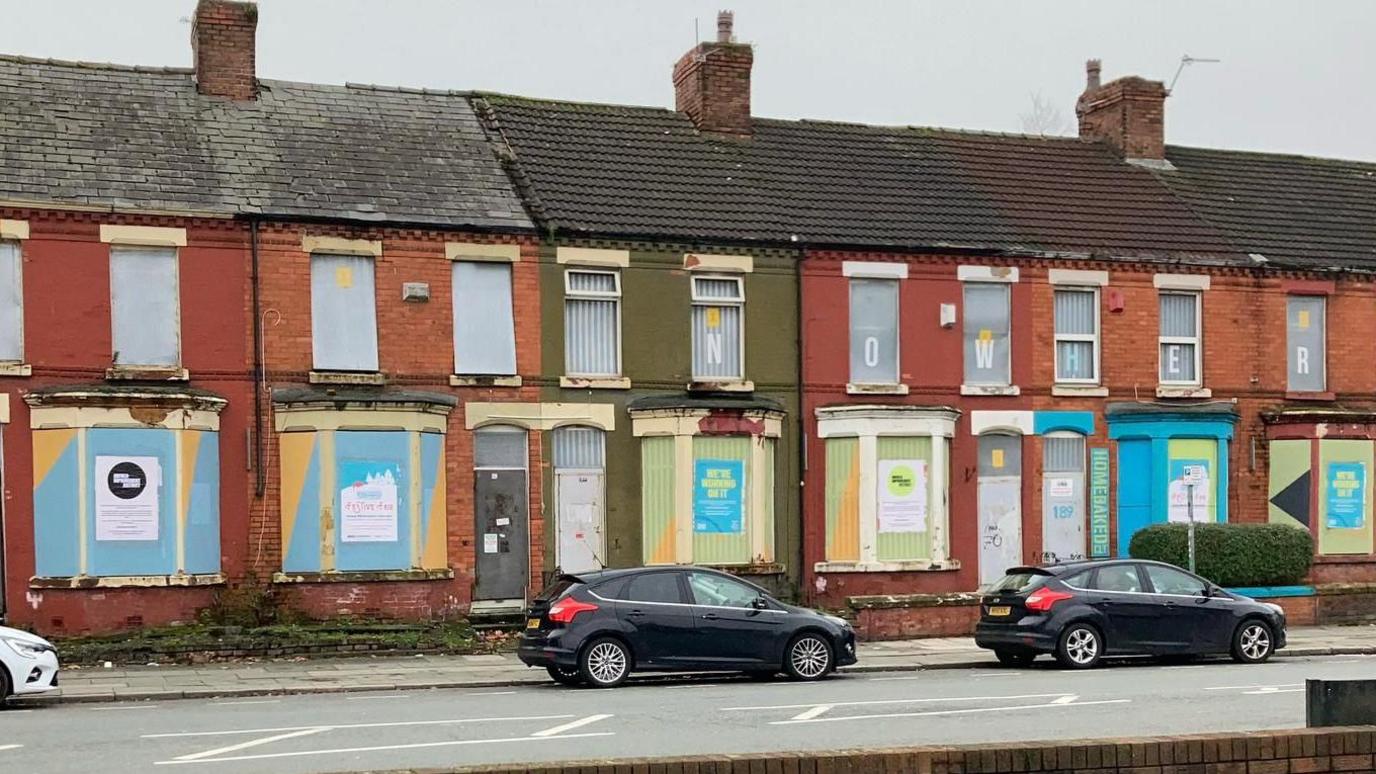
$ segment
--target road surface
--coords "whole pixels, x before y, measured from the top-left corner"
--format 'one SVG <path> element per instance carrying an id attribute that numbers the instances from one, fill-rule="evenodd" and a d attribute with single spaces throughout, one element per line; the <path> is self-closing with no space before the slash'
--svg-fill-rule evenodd
<path id="1" fill-rule="evenodd" d="M 1257 667 L 1221 662 L 1166 666 L 1144 661 L 1083 672 L 1066 671 L 1045 660 L 1025 669 L 984 668 L 848 675 L 813 684 L 786 682 L 757 683 L 737 678 L 656 678 L 605 691 L 544 685 L 490 690 L 444 690 L 46 706 L 0 712 L 0 770 L 6 773 L 187 770 L 231 774 L 264 772 L 307 773 L 603 758 L 1068 739 L 1302 727 L 1304 679 L 1376 676 L 1376 655 L 1277 660 Z"/>

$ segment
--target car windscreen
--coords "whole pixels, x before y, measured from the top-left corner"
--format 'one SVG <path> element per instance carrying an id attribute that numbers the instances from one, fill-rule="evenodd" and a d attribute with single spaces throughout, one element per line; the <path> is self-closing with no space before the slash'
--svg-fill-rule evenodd
<path id="1" fill-rule="evenodd" d="M 547 602 L 555 600 L 562 596 L 572 588 L 580 583 L 577 579 L 569 576 L 564 576 L 555 581 L 554 583 L 547 587 L 536 597 L 536 601 L 540 601 Z"/>
<path id="2" fill-rule="evenodd" d="M 1003 593 L 1007 592 L 1018 593 L 1030 591 L 1045 583 L 1050 576 L 1044 573 L 1031 570 L 1016 570 L 1006 575 L 996 583 L 989 587 L 989 591 L 996 593 Z"/>

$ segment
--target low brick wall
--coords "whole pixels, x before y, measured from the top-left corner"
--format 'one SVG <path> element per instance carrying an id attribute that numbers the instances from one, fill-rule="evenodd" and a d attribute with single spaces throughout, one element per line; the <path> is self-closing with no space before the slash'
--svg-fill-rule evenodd
<path id="1" fill-rule="evenodd" d="M 1081 774 L 1286 774 L 1304 772 L 1376 772 L 1372 746 L 1376 745 L 1376 727 L 1363 727 L 1157 738 L 1089 740 L 1054 744 L 1022 744 L 916 748 L 867 751 L 791 752 L 747 755 L 576 762 L 526 766 L 495 766 L 448 769 L 455 774 L 766 774 L 978 774 L 998 772 L 1075 772 Z"/>

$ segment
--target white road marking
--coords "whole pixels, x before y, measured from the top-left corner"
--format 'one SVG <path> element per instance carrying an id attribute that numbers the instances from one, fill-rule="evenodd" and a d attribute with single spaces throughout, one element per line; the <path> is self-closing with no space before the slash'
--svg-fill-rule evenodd
<path id="1" fill-rule="evenodd" d="M 513 695 L 517 693 L 516 691 L 496 691 L 492 692 L 482 692 L 468 693 L 463 695 L 470 696 L 485 696 L 508 695 Z"/>
<path id="2" fill-rule="evenodd" d="M 1069 704 L 1074 702 L 1079 697 L 1076 695 L 1066 695 L 1052 701 L 1052 704 Z"/>
<path id="3" fill-rule="evenodd" d="M 938 702 L 943 701 L 988 701 L 1039 698 L 1047 699 L 1071 695 L 1065 692 L 993 696 L 956 697 L 932 697 L 924 698 L 842 702 L 828 702 L 833 707 L 885 705 Z M 817 701 L 804 704 L 732 707 L 722 708 L 721 711 L 745 711 L 803 709 L 817 706 Z"/>
<path id="4" fill-rule="evenodd" d="M 228 701 L 210 702 L 210 706 L 226 706 L 249 705 L 254 705 L 280 703 L 281 699 L 272 699 L 268 700 L 250 700 Z"/>
<path id="5" fill-rule="evenodd" d="M 344 697 L 349 701 L 372 700 L 382 700 L 406 698 L 406 694 L 384 694 L 382 695 L 370 695 L 350 696 Z"/>
<path id="6" fill-rule="evenodd" d="M 298 751 L 227 757 L 189 761 L 172 760 L 168 761 L 157 761 L 154 765 L 164 765 L 230 762 L 319 755 L 358 753 L 473 745 L 513 743 L 527 743 L 546 741 L 556 741 L 569 739 L 614 736 L 614 732 L 601 732 L 547 737 L 517 737 L 493 739 L 465 740 L 457 740 L 422 743 Z"/>
<path id="7" fill-rule="evenodd" d="M 1022 672 L 993 672 L 991 673 L 975 673 L 968 676 L 976 678 L 1005 677 L 1019 676 L 1023 674 Z"/>
<path id="8" fill-rule="evenodd" d="M 440 725 L 493 722 L 506 722 L 566 719 L 576 717 L 571 714 L 551 715 L 453 719 L 329 725 L 324 726 L 332 730 L 345 729 Z M 267 734 L 321 728 L 320 724 L 306 726 L 209 731 L 150 734 L 140 735 L 143 739 L 166 738 L 176 738 L 249 734 Z"/>
<path id="9" fill-rule="evenodd" d="M 259 746 L 282 740 L 310 735 L 328 730 L 328 727 L 317 727 L 260 738 L 236 744 L 196 753 L 180 756 L 176 760 L 180 762 L 189 762 Z"/>
<path id="10" fill-rule="evenodd" d="M 818 723 L 857 720 L 871 720 L 887 718 L 922 717 L 984 713 L 1057 708 L 1078 707 L 1112 704 L 1131 703 L 1127 699 L 1071 703 L 1052 703 L 983 708 L 973 708 L 904 713 L 894 713 L 830 717 L 822 717 L 806 720 L 787 720 L 771 722 L 771 725 L 784 725 L 808 723 Z"/>
<path id="11" fill-rule="evenodd" d="M 792 720 L 809 720 L 820 716 L 833 708 L 833 705 L 818 705 L 796 715 Z"/>
<path id="12" fill-rule="evenodd" d="M 12 750 L 21 748 L 24 746 L 21 744 L 8 744 L 6 745 L 0 745 L 0 751 Z M 6 714 L 11 714 L 7 712 Z"/>
<path id="13" fill-rule="evenodd" d="M 589 716 L 531 734 L 532 737 L 541 738 L 553 737 L 567 731 L 578 728 L 613 717 L 611 714 L 599 714 Z"/>
<path id="14" fill-rule="evenodd" d="M 1306 688 L 1289 688 L 1285 689 L 1269 688 L 1253 691 L 1245 691 L 1243 695 L 1266 695 L 1284 693 L 1296 693 L 1305 692 Z"/>
<path id="15" fill-rule="evenodd" d="M 99 707 L 91 708 L 90 711 L 115 711 L 138 710 L 152 709 L 161 708 L 157 704 L 132 704 L 130 705 L 124 705 L 109 707 Z"/>
<path id="16" fill-rule="evenodd" d="M 1271 685 L 1263 684 L 1209 687 L 1203 689 L 1209 691 L 1242 690 L 1240 691 L 1276 691 L 1287 688 L 1303 688 L 1305 684 L 1299 683 L 1294 683 L 1290 684 L 1279 684 Z"/>

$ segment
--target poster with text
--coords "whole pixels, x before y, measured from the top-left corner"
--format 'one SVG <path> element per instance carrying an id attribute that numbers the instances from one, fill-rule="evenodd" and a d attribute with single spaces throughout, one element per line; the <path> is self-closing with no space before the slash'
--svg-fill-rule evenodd
<path id="1" fill-rule="evenodd" d="M 394 464 L 385 462 L 349 461 L 340 465 L 340 480 L 343 484 L 340 493 L 340 538 L 342 542 L 394 542 L 398 540 L 398 473 Z"/>
<path id="2" fill-rule="evenodd" d="M 926 531 L 927 509 L 927 469 L 925 460 L 883 460 L 878 462 L 878 533 L 907 533 L 922 532 Z"/>
<path id="3" fill-rule="evenodd" d="M 1327 465 L 1326 483 L 1327 487 L 1327 502 L 1326 521 L 1328 529 L 1361 529 L 1364 525 L 1365 497 L 1365 464 L 1361 462 L 1332 462 Z"/>
<path id="4" fill-rule="evenodd" d="M 740 460 L 700 459 L 695 461 L 693 513 L 694 531 L 698 533 L 737 534 L 744 532 L 743 512 L 744 508 L 744 462 Z"/>
<path id="5" fill-rule="evenodd" d="M 97 541 L 157 541 L 159 537 L 159 494 L 161 486 L 160 462 L 157 457 L 96 456 L 95 461 L 95 528 Z"/>
<path id="6" fill-rule="evenodd" d="M 1209 511 L 1213 484 L 1209 459 L 1171 459 L 1170 464 L 1170 478 L 1168 496 L 1168 518 L 1170 522 L 1188 523 L 1191 519 L 1190 499 L 1188 495 L 1190 482 L 1193 482 L 1193 519 L 1196 523 L 1211 522 L 1212 518 Z"/>

